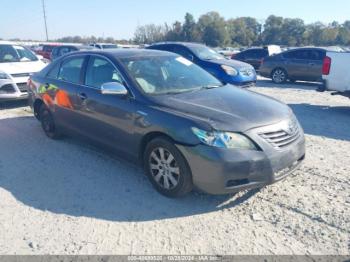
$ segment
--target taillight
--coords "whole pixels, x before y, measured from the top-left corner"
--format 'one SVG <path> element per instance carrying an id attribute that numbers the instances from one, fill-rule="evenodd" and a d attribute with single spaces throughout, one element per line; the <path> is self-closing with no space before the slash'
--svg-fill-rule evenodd
<path id="1" fill-rule="evenodd" d="M 326 56 L 323 61 L 323 65 L 322 72 L 323 75 L 329 75 L 331 67 L 331 63 L 332 61 L 330 57 Z"/>

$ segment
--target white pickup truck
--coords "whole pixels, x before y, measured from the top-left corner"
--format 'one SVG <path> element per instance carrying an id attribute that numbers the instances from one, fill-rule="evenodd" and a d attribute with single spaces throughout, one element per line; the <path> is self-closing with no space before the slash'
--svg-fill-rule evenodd
<path id="1" fill-rule="evenodd" d="M 324 87 L 322 91 L 336 91 L 331 94 L 338 95 L 342 95 L 350 98 L 350 52 L 327 52 L 326 56 L 323 62 L 323 73 Z"/>

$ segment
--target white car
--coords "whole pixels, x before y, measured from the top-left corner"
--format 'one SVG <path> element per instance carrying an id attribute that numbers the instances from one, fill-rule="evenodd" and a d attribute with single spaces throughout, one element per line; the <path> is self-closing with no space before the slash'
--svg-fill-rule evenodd
<path id="1" fill-rule="evenodd" d="M 350 62 L 350 52 L 327 52 L 326 56 L 323 62 L 323 75 L 324 87 L 319 91 L 337 91 L 332 94 L 342 95 L 350 98 L 350 72 L 349 68 Z"/>
<path id="2" fill-rule="evenodd" d="M 45 67 L 46 63 L 43 61 L 31 51 L 25 47 L 11 43 L 0 43 L 0 100 L 26 99 L 28 97 L 27 84 L 28 79 L 31 74 L 39 71 Z"/>

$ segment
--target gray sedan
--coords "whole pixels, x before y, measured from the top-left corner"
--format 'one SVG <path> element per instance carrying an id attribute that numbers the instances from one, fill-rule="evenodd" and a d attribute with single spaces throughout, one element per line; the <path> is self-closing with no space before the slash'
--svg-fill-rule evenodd
<path id="1" fill-rule="evenodd" d="M 31 105 L 47 136 L 54 139 L 60 138 L 62 134 L 78 135 L 95 142 L 143 165 L 146 173 L 154 187 L 161 193 L 169 197 L 181 196 L 196 188 L 212 194 L 223 194 L 268 185 L 284 178 L 298 167 L 305 155 L 304 135 L 301 127 L 289 107 L 279 101 L 229 85 L 225 85 L 201 68 L 185 58 L 172 53 L 150 50 L 114 50 L 112 51 L 92 51 L 71 53 L 56 60 L 43 70 L 32 76 L 29 82 Z"/>

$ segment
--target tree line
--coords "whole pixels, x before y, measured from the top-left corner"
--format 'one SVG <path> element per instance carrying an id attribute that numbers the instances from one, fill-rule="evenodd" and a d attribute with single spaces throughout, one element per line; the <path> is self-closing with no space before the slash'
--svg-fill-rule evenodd
<path id="1" fill-rule="evenodd" d="M 319 22 L 307 24 L 301 19 L 295 18 L 285 18 L 278 16 L 272 15 L 267 18 L 264 23 L 260 23 L 257 19 L 250 17 L 242 17 L 229 19 L 227 20 L 216 12 L 210 12 L 203 15 L 196 21 L 191 13 L 186 13 L 183 22 L 176 21 L 171 25 L 166 24 L 162 25 L 150 24 L 139 26 L 136 28 L 133 41 L 139 44 L 150 44 L 155 42 L 168 41 L 182 41 L 201 42 L 213 47 L 222 46 L 257 46 L 271 44 L 275 44 L 285 46 L 305 46 L 309 45 L 322 46 L 327 46 L 338 45 L 345 46 L 350 45 L 350 21 L 346 21 L 342 24 L 335 22 L 328 24 Z"/>

